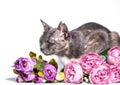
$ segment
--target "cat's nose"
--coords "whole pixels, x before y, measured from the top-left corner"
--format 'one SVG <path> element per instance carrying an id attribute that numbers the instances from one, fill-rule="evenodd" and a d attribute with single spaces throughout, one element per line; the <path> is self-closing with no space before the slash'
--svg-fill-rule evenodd
<path id="1" fill-rule="evenodd" d="M 39 49 L 42 51 L 45 49 L 41 48 Z"/>

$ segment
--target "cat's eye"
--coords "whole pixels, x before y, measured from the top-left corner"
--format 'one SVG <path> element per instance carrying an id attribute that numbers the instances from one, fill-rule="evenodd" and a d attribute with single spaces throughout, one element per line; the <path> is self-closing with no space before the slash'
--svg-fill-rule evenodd
<path id="1" fill-rule="evenodd" d="M 56 42 L 53 40 L 49 40 L 49 42 L 53 44 L 54 43 Z"/>
<path id="2" fill-rule="evenodd" d="M 55 42 L 55 41 L 50 39 L 50 40 L 45 41 L 50 44 L 54 44 Z"/>

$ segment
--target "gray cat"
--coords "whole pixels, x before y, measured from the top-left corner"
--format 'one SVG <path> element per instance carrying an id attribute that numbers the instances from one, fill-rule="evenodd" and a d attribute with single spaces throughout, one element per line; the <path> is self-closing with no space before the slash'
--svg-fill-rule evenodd
<path id="1" fill-rule="evenodd" d="M 42 52 L 46 55 L 50 55 L 54 54 L 58 56 L 64 65 L 69 62 L 69 60 L 73 59 L 77 59 L 82 55 L 89 52 L 94 52 L 98 53 L 102 51 L 106 48 L 109 48 L 113 46 L 120 45 L 120 40 L 119 36 L 117 32 L 112 32 L 105 27 L 97 23 L 91 22 L 84 24 L 76 29 L 71 30 L 73 31 L 68 31 L 68 29 L 65 23 L 60 22 L 57 28 L 54 28 L 48 25 L 48 24 L 41 20 L 42 23 L 44 28 L 44 32 L 43 34 L 40 38 L 40 48 Z"/>

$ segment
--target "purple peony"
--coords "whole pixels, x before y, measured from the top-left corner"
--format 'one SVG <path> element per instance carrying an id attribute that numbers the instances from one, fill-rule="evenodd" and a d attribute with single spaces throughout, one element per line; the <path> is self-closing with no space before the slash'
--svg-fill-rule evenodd
<path id="1" fill-rule="evenodd" d="M 46 64 L 44 68 L 43 72 L 45 79 L 49 81 L 53 81 L 55 79 L 57 71 L 55 67 L 54 66 L 50 64 Z"/>
<path id="2" fill-rule="evenodd" d="M 33 81 L 35 77 L 35 75 L 31 72 L 23 72 L 21 75 L 25 82 L 26 81 Z"/>
<path id="3" fill-rule="evenodd" d="M 34 79 L 34 82 L 37 83 L 43 83 L 43 78 L 38 76 L 37 75 Z"/>
<path id="4" fill-rule="evenodd" d="M 26 58 L 21 57 L 17 59 L 14 65 L 15 69 L 18 71 L 24 71 L 22 72 L 27 71 L 32 71 L 33 70 L 33 66 L 36 64 L 35 60 L 34 60 L 27 58 Z"/>

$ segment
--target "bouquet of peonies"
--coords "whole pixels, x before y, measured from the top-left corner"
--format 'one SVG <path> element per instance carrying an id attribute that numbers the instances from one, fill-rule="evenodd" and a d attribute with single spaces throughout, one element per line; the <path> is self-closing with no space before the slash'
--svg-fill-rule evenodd
<path id="1" fill-rule="evenodd" d="M 57 68 L 58 68 L 57 62 L 53 59 L 52 59 L 48 62 L 45 60 L 43 60 L 42 56 L 39 56 L 37 59 L 35 53 L 31 52 L 29 54 L 31 58 L 25 58 L 21 57 L 16 60 L 14 64 L 14 70 L 13 70 L 18 76 L 16 80 L 18 82 L 28 82 L 43 83 L 50 82 L 54 83 L 55 82 L 62 81 L 66 83 L 70 83 L 79 84 L 83 82 L 83 81 L 88 83 L 95 84 L 102 84 L 119 83 L 120 81 L 120 47 L 118 46 L 114 46 L 114 47 L 107 49 L 100 53 L 99 54 L 91 52 L 83 55 L 81 56 L 80 57 L 78 61 L 72 60 L 67 64 L 65 65 L 64 70 L 63 72 L 57 72 Z"/>
<path id="2" fill-rule="evenodd" d="M 18 75 L 17 79 L 15 80 L 20 83 L 21 82 L 31 82 L 38 83 L 51 82 L 60 81 L 64 80 L 64 74 L 63 72 L 59 72 L 57 73 L 58 66 L 56 61 L 53 59 L 51 59 L 48 63 L 45 59 L 44 61 L 41 55 L 40 54 L 38 58 L 37 58 L 35 53 L 31 52 L 29 54 L 30 58 L 27 58 L 21 57 L 16 60 L 14 64 L 14 70 L 13 68 L 14 73 Z"/>
<path id="3" fill-rule="evenodd" d="M 65 67 L 64 71 L 65 77 L 64 81 L 67 83 L 73 83 L 77 84 L 82 82 L 84 81 L 88 83 L 95 84 L 102 84 L 119 83 L 120 81 L 120 48 L 119 46 L 115 46 L 109 49 L 106 49 L 106 50 L 98 54 L 96 53 L 89 53 L 85 54 L 80 57 L 79 61 L 72 61 L 68 63 Z"/>

